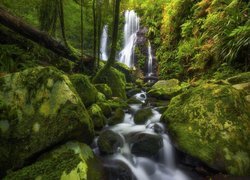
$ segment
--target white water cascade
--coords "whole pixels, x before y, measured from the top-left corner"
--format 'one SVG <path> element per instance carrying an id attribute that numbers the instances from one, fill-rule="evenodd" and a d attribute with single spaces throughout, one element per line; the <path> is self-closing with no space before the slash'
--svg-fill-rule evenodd
<path id="1" fill-rule="evenodd" d="M 152 49 L 150 41 L 148 41 L 148 76 L 151 76 L 153 73 L 153 68 L 152 65 L 153 67 L 153 62 Z"/>
<path id="2" fill-rule="evenodd" d="M 124 46 L 123 50 L 119 53 L 119 60 L 120 62 L 125 64 L 130 67 L 133 67 L 134 65 L 134 51 L 135 45 L 137 38 L 137 33 L 139 30 L 140 19 L 137 15 L 134 10 L 127 10 L 125 13 L 125 17 L 124 36 Z"/>
<path id="3" fill-rule="evenodd" d="M 123 122 L 114 126 L 105 127 L 118 135 L 121 139 L 122 145 L 117 148 L 115 153 L 104 157 L 104 167 L 112 167 L 117 170 L 121 167 L 126 167 L 133 176 L 129 178 L 126 173 L 122 174 L 115 175 L 113 170 L 110 176 L 109 175 L 109 180 L 125 179 L 140 180 L 189 180 L 190 178 L 176 165 L 175 158 L 174 149 L 172 145 L 171 141 L 168 135 L 164 133 L 165 129 L 164 125 L 160 121 L 161 115 L 156 108 L 152 107 L 152 116 L 148 118 L 145 124 L 137 125 L 134 121 L 134 114 L 141 109 L 146 108 L 141 104 L 131 104 L 130 107 L 131 111 L 126 112 Z M 133 153 L 133 147 L 137 140 L 136 136 L 142 138 L 147 136 L 150 137 L 160 137 L 162 140 L 162 147 L 158 151 L 156 157 L 149 157 L 138 154 L 137 155 Z M 147 98 L 146 93 L 143 91 L 133 96 L 135 98 L 145 104 Z M 94 150 L 95 154 L 100 154 L 99 148 L 95 144 L 96 148 Z"/>
<path id="4" fill-rule="evenodd" d="M 101 39 L 100 55 L 102 60 L 107 61 L 108 59 L 107 47 L 108 39 L 108 27 L 106 24 L 103 28 Z"/>

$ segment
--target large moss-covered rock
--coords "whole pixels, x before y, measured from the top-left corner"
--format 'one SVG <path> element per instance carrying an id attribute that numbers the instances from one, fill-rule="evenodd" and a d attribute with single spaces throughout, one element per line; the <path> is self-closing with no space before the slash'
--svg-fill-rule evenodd
<path id="1" fill-rule="evenodd" d="M 115 125 L 123 122 L 124 117 L 125 115 L 125 111 L 124 113 L 123 109 L 119 108 L 117 109 L 116 110 L 111 118 L 109 119 L 108 124 L 111 125 Z"/>
<path id="2" fill-rule="evenodd" d="M 130 68 L 126 65 L 122 63 L 118 62 L 117 61 L 114 65 L 115 68 L 124 74 L 127 82 L 132 82 L 134 81 L 134 77 L 132 75 L 132 69 Z"/>
<path id="3" fill-rule="evenodd" d="M 90 115 L 92 119 L 94 124 L 94 128 L 97 130 L 99 130 L 103 128 L 105 126 L 107 119 L 104 115 L 101 108 L 96 104 L 93 104 L 88 110 Z"/>
<path id="4" fill-rule="evenodd" d="M 170 99 L 175 96 L 179 94 L 181 92 L 182 86 L 181 88 L 179 80 L 175 79 L 171 79 L 169 80 L 161 80 L 156 83 L 152 86 L 151 90 L 149 90 L 148 94 L 152 97 L 158 98 L 161 99 Z"/>
<path id="5" fill-rule="evenodd" d="M 119 97 L 125 99 L 126 99 L 126 94 L 125 90 L 126 86 L 126 80 L 124 74 L 119 71 L 118 70 L 114 68 L 110 68 L 110 69 L 102 71 L 100 77 L 99 75 L 99 79 L 96 79 L 96 83 L 106 83 L 112 90 L 113 96 L 115 97 Z"/>
<path id="6" fill-rule="evenodd" d="M 238 90 L 229 85 L 221 85 L 210 83 L 204 83 L 197 87 L 188 90 L 172 99 L 168 108 L 162 117 L 162 120 L 168 124 L 168 128 L 179 147 L 186 152 L 200 159 L 210 166 L 219 170 L 235 175 L 250 175 L 250 110 L 250 104 L 246 102 L 244 92 Z"/>
<path id="7" fill-rule="evenodd" d="M 83 102 L 87 107 L 94 103 L 98 100 L 98 92 L 94 85 L 92 84 L 91 83 L 88 77 L 84 75 L 80 74 L 75 74 L 70 76 L 70 79 L 75 88 L 77 92 L 81 98 Z"/>
<path id="8" fill-rule="evenodd" d="M 65 180 L 98 180 L 103 179 L 103 174 L 101 164 L 94 155 L 90 147 L 85 144 L 80 143 L 76 142 L 69 142 L 60 147 L 48 153 L 33 164 L 22 169 L 14 172 L 10 172 L 3 180 L 16 180 L 29 179 L 52 180 L 58 179 Z"/>
<path id="9" fill-rule="evenodd" d="M 68 77 L 58 70 L 51 67 L 36 67 L 18 73 L 10 74 L 0 78 L 0 164 L 1 172 L 13 167 L 21 167 L 24 162 L 31 157 L 49 147 L 59 143 L 64 140 L 75 138 L 88 143 L 92 141 L 93 137 L 93 126 L 92 121 L 79 96 L 73 86 Z"/>

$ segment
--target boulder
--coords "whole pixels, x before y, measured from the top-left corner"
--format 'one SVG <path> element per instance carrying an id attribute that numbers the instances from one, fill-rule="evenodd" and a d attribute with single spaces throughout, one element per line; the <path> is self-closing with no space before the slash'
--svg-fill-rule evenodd
<path id="1" fill-rule="evenodd" d="M 104 154 L 112 154 L 118 151 L 118 148 L 123 146 L 123 138 L 117 133 L 111 130 L 104 130 L 100 135 L 97 143 L 99 148 L 100 152 Z"/>
<path id="2" fill-rule="evenodd" d="M 70 179 L 87 180 L 96 180 L 103 179 L 103 172 L 101 163 L 94 155 L 90 147 L 84 144 L 77 142 L 69 142 L 47 153 L 33 164 L 23 168 L 17 171 L 10 172 L 4 179 L 5 180 L 30 179 L 57 179 L 66 180 Z"/>
<path id="3" fill-rule="evenodd" d="M 179 80 L 175 79 L 171 79 L 169 80 L 161 80 L 154 84 L 150 90 L 149 89 L 148 95 L 155 98 L 168 100 L 177 95 L 181 92 L 182 88 L 180 85 L 180 84 Z"/>
<path id="4" fill-rule="evenodd" d="M 87 143 L 91 142 L 93 138 L 93 123 L 81 99 L 77 93 L 68 77 L 54 67 L 36 67 L 20 72 L 6 75 L 0 78 L 0 152 L 0 166 L 1 172 L 11 168 L 22 167 L 25 161 L 42 151 L 63 141 L 69 139 L 78 139 Z"/>
<path id="5" fill-rule="evenodd" d="M 75 74 L 70 76 L 70 79 L 75 88 L 77 92 L 81 98 L 86 107 L 88 107 L 97 101 L 98 97 L 98 92 L 94 85 L 92 84 L 91 83 L 88 77 L 82 74 Z"/>
<path id="6" fill-rule="evenodd" d="M 141 109 L 136 112 L 134 116 L 134 120 L 135 124 L 145 124 L 149 118 L 153 115 L 152 109 L 150 108 L 144 108 L 146 109 Z"/>
<path id="7" fill-rule="evenodd" d="M 211 167 L 223 172 L 224 171 L 233 175 L 250 175 L 250 128 L 250 104 L 246 102 L 244 92 L 238 90 L 229 85 L 222 85 L 211 83 L 204 83 L 196 87 L 188 90 L 172 99 L 167 110 L 162 117 L 162 121 L 166 123 L 169 131 L 179 148 L 185 152 L 201 160 Z"/>
<path id="8" fill-rule="evenodd" d="M 149 157 L 156 156 L 161 148 L 163 147 L 163 140 L 161 136 L 157 134 L 155 134 L 140 132 L 142 133 L 137 133 L 130 137 L 130 143 L 132 144 L 131 151 L 134 154 L 138 156 Z"/>
<path id="9" fill-rule="evenodd" d="M 119 108 L 117 109 L 116 110 L 113 116 L 109 119 L 108 124 L 111 125 L 115 125 L 123 122 L 123 121 L 125 114 L 123 110 L 124 109 Z"/>
<path id="10" fill-rule="evenodd" d="M 107 119 L 104 115 L 101 108 L 96 104 L 93 104 L 88 110 L 89 114 L 91 117 L 93 121 L 95 131 L 96 130 L 101 130 L 105 125 L 107 121 Z"/>
<path id="11" fill-rule="evenodd" d="M 108 85 L 111 88 L 112 92 L 112 96 L 116 97 L 120 97 L 121 98 L 126 99 L 126 94 L 125 90 L 126 86 L 126 80 L 124 74 L 119 71 L 118 70 L 114 68 L 111 68 L 103 71 L 99 71 L 101 72 L 101 74 L 98 79 L 95 80 L 96 83 L 104 83 Z"/>
<path id="12" fill-rule="evenodd" d="M 110 99 L 112 96 L 112 91 L 110 87 L 106 84 L 95 84 L 96 89 L 100 92 L 104 94 L 106 97 L 106 98 Z"/>
<path id="13" fill-rule="evenodd" d="M 123 63 L 117 62 L 114 64 L 114 68 L 116 69 L 125 75 L 125 78 L 127 82 L 132 82 L 134 81 L 134 77 L 132 75 L 132 70 L 126 65 Z"/>

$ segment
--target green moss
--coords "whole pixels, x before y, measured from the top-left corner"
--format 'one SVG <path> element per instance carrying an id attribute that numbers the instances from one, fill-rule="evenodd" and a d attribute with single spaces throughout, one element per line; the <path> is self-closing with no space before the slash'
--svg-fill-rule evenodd
<path id="1" fill-rule="evenodd" d="M 119 108 L 117 109 L 116 110 L 113 116 L 109 119 L 108 124 L 111 125 L 115 125 L 121 123 L 123 121 L 125 114 L 123 110 L 124 109 Z"/>
<path id="2" fill-rule="evenodd" d="M 137 124 L 145 124 L 149 118 L 153 115 L 152 110 L 149 108 L 145 109 L 142 109 L 137 111 L 134 117 L 134 122 Z"/>
<path id="3" fill-rule="evenodd" d="M 85 180 L 89 179 L 88 174 L 91 168 L 97 165 L 98 167 L 98 161 L 90 163 L 94 156 L 92 151 L 87 145 L 75 142 L 68 142 L 68 143 L 48 153 L 43 157 L 33 164 L 15 172 L 10 172 L 4 179 L 8 180 L 9 179 L 21 180 L 22 179 L 36 179 L 36 178 L 52 180 L 57 179 L 78 179 Z M 100 178 L 100 173 L 96 172 L 96 173 Z"/>
<path id="4" fill-rule="evenodd" d="M 88 110 L 89 113 L 92 119 L 94 124 L 94 128 L 97 130 L 98 130 L 102 129 L 105 125 L 107 120 L 103 113 L 101 108 L 96 104 L 93 104 Z"/>
<path id="5" fill-rule="evenodd" d="M 75 138 L 88 143 L 92 141 L 93 135 L 93 126 L 92 121 L 79 96 L 67 76 L 55 68 L 49 67 L 44 68 L 40 67 L 33 68 L 17 73 L 7 75 L 3 77 L 4 83 L 0 85 L 0 106 L 1 118 L 9 122 L 9 130 L 4 133 L 0 132 L 0 146 L 4 148 L 1 151 L 0 157 L 2 157 L 0 165 L 2 172 L 9 168 L 16 167 L 21 167 L 26 159 L 43 150 L 60 142 L 64 139 L 70 139 Z M 15 139 L 15 142 L 8 144 L 11 138 Z"/>
<path id="6" fill-rule="evenodd" d="M 117 70 L 113 68 L 110 68 L 109 70 L 102 72 L 103 74 L 101 75 L 97 81 L 97 83 L 104 83 L 108 85 L 112 90 L 113 96 L 118 97 L 125 99 L 126 99 L 126 95 L 125 90 L 126 86 L 126 82 L 124 74 L 123 74 Z"/>
<path id="7" fill-rule="evenodd" d="M 95 84 L 96 89 L 100 92 L 104 94 L 106 97 L 107 99 L 108 97 L 108 99 L 112 97 L 112 91 L 110 87 L 106 84 Z"/>
<path id="8" fill-rule="evenodd" d="M 70 79 L 75 88 L 77 92 L 81 98 L 83 102 L 87 107 L 96 102 L 97 100 L 98 92 L 95 87 L 89 80 L 87 76 L 80 74 L 75 74 L 70 76 Z"/>
<path id="9" fill-rule="evenodd" d="M 232 84 L 236 84 L 250 82 L 250 72 L 244 72 L 246 73 L 242 73 L 232 77 L 228 78 L 227 81 Z"/>
<path id="10" fill-rule="evenodd" d="M 229 85 L 221 85 L 209 83 L 205 83 L 195 88 L 192 88 L 172 99 L 167 110 L 161 119 L 168 124 L 168 128 L 180 148 L 193 156 L 197 157 L 212 167 L 229 173 L 235 175 L 249 175 L 250 166 L 245 163 L 249 161 L 250 144 L 248 140 L 250 138 L 249 123 L 250 113 L 249 111 L 250 105 L 246 102 L 243 94 Z M 225 147 L 228 151 L 229 157 L 225 153 Z M 247 158 L 244 160 L 241 158 L 243 157 Z"/>

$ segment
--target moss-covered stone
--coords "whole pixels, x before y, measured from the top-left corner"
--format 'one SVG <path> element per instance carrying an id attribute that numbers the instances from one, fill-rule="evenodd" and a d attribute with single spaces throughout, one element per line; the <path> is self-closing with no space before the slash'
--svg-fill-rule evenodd
<path id="1" fill-rule="evenodd" d="M 96 89 L 100 92 L 104 94 L 106 97 L 106 98 L 110 99 L 112 96 L 112 91 L 110 87 L 106 84 L 95 84 Z"/>
<path id="2" fill-rule="evenodd" d="M 96 104 L 93 104 L 88 110 L 89 113 L 92 119 L 94 124 L 94 128 L 97 130 L 101 130 L 105 125 L 107 121 L 107 119 L 104 115 L 101 108 Z"/>
<path id="3" fill-rule="evenodd" d="M 126 86 L 126 80 L 124 74 L 120 72 L 116 69 L 114 68 L 110 68 L 110 69 L 103 71 L 101 75 L 100 74 L 99 79 L 96 79 L 95 83 L 104 83 L 108 85 L 112 90 L 113 96 L 115 97 L 119 97 L 125 99 L 126 99 L 126 94 L 125 90 Z"/>
<path id="4" fill-rule="evenodd" d="M 246 102 L 244 93 L 234 88 L 230 85 L 221 85 L 210 83 L 204 83 L 197 87 L 188 90 L 172 99 L 167 110 L 162 116 L 162 120 L 166 123 L 169 130 L 179 147 L 180 148 L 191 155 L 200 159 L 208 165 L 219 170 L 235 175 L 250 175 L 250 128 L 250 104 Z"/>
<path id="5" fill-rule="evenodd" d="M 170 99 L 175 96 L 179 94 L 181 92 L 182 86 L 181 88 L 179 80 L 175 79 L 171 79 L 169 80 L 161 80 L 154 84 L 149 92 L 148 91 L 149 96 L 154 97 L 160 99 Z"/>
<path id="6" fill-rule="evenodd" d="M 121 136 L 117 133 L 111 130 L 104 130 L 100 135 L 97 143 L 99 148 L 101 152 L 101 153 L 106 154 L 112 154 L 116 152 L 117 152 L 118 148 L 123 146 L 123 140 Z"/>
<path id="7" fill-rule="evenodd" d="M 72 179 L 85 180 L 98 180 L 103 178 L 102 170 L 100 162 L 96 158 L 93 153 L 90 147 L 85 144 L 80 143 L 76 142 L 69 142 L 60 147 L 48 153 L 33 164 L 22 169 L 14 172 L 10 172 L 3 180 L 15 180 L 30 179 L 53 180 L 57 179 L 66 180 Z"/>
<path id="8" fill-rule="evenodd" d="M 90 143 L 93 138 L 93 126 L 92 121 L 80 98 L 69 79 L 69 78 L 60 71 L 51 67 L 36 67 L 18 73 L 10 74 L 0 78 L 2 83 L 0 85 L 0 112 L 1 116 L 0 131 L 0 166 L 1 172 L 13 167 L 21 167 L 26 160 L 43 150 L 64 140 L 75 138 Z"/>
<path id="9" fill-rule="evenodd" d="M 153 115 L 153 113 L 151 109 L 152 108 L 145 108 L 147 109 L 142 109 L 137 111 L 134 117 L 134 122 L 137 124 L 145 124 L 149 118 Z"/>
<path id="10" fill-rule="evenodd" d="M 98 98 L 98 92 L 94 85 L 92 84 L 91 83 L 88 77 L 84 75 L 80 74 L 75 74 L 70 76 L 70 79 L 75 88 L 77 92 L 81 98 L 83 102 L 87 107 L 96 102 Z"/>
<path id="11" fill-rule="evenodd" d="M 113 116 L 109 119 L 108 124 L 111 125 L 115 125 L 121 123 L 123 121 L 125 114 L 123 110 L 124 109 L 119 108 L 117 109 L 116 110 Z"/>

